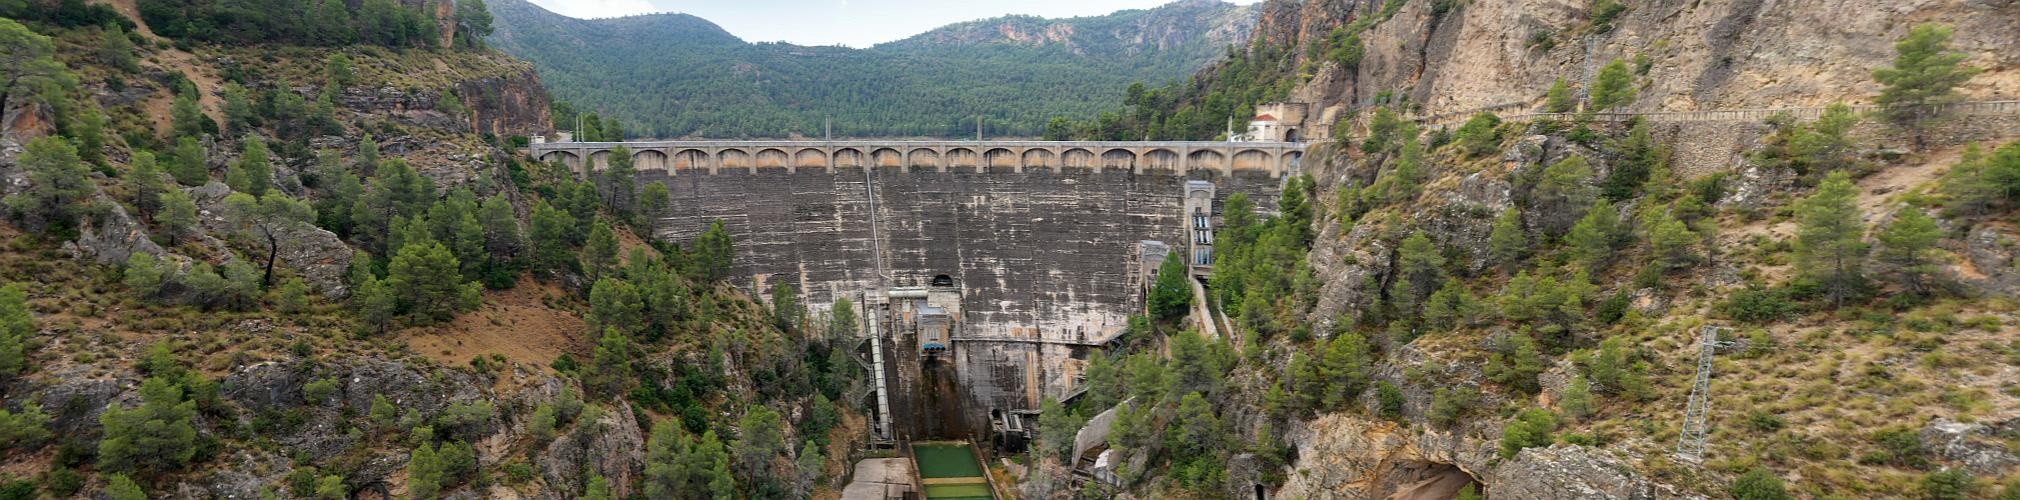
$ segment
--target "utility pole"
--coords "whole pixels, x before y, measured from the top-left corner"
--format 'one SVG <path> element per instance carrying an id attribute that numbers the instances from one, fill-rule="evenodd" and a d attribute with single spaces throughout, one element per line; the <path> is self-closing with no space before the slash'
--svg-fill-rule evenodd
<path id="1" fill-rule="evenodd" d="M 832 118 L 824 118 L 825 141 L 833 141 L 832 128 Z"/>
<path id="2" fill-rule="evenodd" d="M 984 132 L 983 125 L 984 116 L 978 114 L 977 119 L 976 140 L 980 143 L 983 139 Z"/>

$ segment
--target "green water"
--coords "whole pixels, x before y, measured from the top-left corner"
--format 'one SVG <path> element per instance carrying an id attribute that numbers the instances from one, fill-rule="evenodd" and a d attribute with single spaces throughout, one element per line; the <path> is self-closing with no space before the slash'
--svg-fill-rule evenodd
<path id="1" fill-rule="evenodd" d="M 920 443 L 913 445 L 915 461 L 918 465 L 920 477 L 929 478 L 982 477 L 983 471 L 978 460 L 970 447 L 964 444 L 952 443 Z"/>
<path id="2" fill-rule="evenodd" d="M 990 488 L 985 484 L 978 484 L 974 485 L 925 485 L 925 498 L 939 500 L 993 500 Z"/>
<path id="3" fill-rule="evenodd" d="M 919 443 L 913 445 L 914 461 L 922 478 L 929 479 L 962 478 L 976 478 L 981 481 L 985 473 L 976 454 L 970 446 L 960 443 Z M 925 498 L 935 500 L 992 500 L 993 495 L 987 482 L 975 484 L 929 484 L 924 487 Z"/>

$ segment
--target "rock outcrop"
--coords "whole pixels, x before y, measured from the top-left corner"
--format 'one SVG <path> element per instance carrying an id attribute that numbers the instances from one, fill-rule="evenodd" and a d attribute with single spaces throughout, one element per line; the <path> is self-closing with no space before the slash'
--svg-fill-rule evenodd
<path id="1" fill-rule="evenodd" d="M 283 228 L 278 238 L 281 243 L 276 265 L 292 270 L 306 282 L 328 298 L 343 298 L 349 295 L 347 274 L 354 254 L 353 250 L 332 232 L 309 224 L 301 224 Z M 188 189 L 198 209 L 201 224 L 206 232 L 215 235 L 228 235 L 237 232 L 224 201 L 233 191 L 218 181 Z M 253 257 L 264 258 L 264 254 Z"/>

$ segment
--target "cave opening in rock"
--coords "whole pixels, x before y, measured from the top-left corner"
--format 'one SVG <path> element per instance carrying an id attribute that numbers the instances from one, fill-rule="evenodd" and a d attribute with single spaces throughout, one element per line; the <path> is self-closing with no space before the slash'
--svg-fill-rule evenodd
<path id="1" fill-rule="evenodd" d="M 1484 496 L 1485 488 L 1476 478 L 1453 464 L 1440 462 L 1420 461 L 1404 461 L 1391 464 L 1390 469 L 1381 476 L 1379 492 L 1387 492 L 1386 499 L 1391 500 L 1454 500 L 1467 485 L 1474 485 L 1475 492 Z"/>

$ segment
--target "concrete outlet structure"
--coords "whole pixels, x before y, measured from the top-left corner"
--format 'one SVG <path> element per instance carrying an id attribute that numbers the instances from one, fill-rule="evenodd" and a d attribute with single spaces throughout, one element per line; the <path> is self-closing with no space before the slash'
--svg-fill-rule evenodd
<path id="1" fill-rule="evenodd" d="M 657 237 L 685 244 L 719 220 L 732 232 L 739 283 L 762 291 L 781 279 L 795 285 L 814 314 L 822 314 L 837 297 L 875 296 L 862 306 L 881 308 L 893 352 L 908 351 L 952 367 L 958 378 L 964 429 L 987 429 L 989 412 L 1036 409 L 1045 396 L 1062 397 L 1076 388 L 1087 354 L 1118 337 L 1143 304 L 1142 241 L 1167 242 L 1173 257 L 1211 262 L 1212 227 L 1227 196 L 1245 192 L 1260 210 L 1272 210 L 1284 179 L 1296 174 L 1306 145 L 1287 143 L 1165 142 L 760 142 L 682 141 L 625 143 L 541 143 L 529 147 L 536 158 L 582 166 L 601 166 L 619 145 L 632 150 L 640 183 L 663 182 L 672 194 L 669 209 L 655 220 Z"/>

